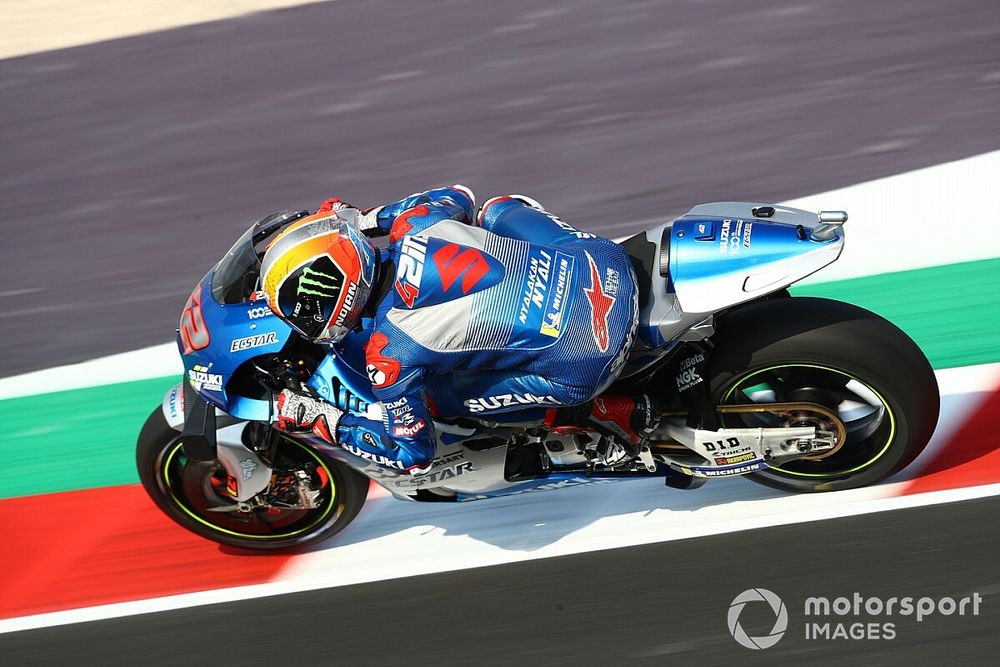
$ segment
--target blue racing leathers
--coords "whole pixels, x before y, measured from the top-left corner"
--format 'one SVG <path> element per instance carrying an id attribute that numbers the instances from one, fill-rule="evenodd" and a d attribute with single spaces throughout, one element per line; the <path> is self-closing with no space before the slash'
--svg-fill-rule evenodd
<path id="1" fill-rule="evenodd" d="M 492 421 L 519 422 L 544 416 L 545 409 L 584 403 L 605 389 L 618 375 L 631 348 L 638 315 L 637 288 L 631 265 L 625 251 L 612 241 L 577 230 L 523 196 L 498 197 L 488 201 L 474 218 L 474 201 L 466 188 L 452 186 L 415 195 L 377 211 L 377 224 L 382 233 L 388 233 L 390 245 L 382 254 L 383 279 L 391 282 L 375 308 L 374 329 L 365 350 L 368 375 L 385 414 L 382 422 L 346 414 L 338 427 L 338 441 L 376 455 L 372 458 L 395 470 L 421 471 L 433 461 L 436 445 L 432 416 L 449 417 L 471 415 Z"/>

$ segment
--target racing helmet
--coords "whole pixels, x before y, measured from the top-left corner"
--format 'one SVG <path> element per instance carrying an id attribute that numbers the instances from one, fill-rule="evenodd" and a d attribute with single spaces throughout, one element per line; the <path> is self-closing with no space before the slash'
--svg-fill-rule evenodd
<path id="1" fill-rule="evenodd" d="M 279 233 L 268 245 L 261 263 L 261 285 L 270 307 L 276 315 L 305 337 L 318 343 L 333 343 L 341 340 L 355 327 L 371 294 L 377 265 L 377 251 L 361 233 L 357 225 L 358 212 L 352 208 L 318 213 L 295 222 Z"/>

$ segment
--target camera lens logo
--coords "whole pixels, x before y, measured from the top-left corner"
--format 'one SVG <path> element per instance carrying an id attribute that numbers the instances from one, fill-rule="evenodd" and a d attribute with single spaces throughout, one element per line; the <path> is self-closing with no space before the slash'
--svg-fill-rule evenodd
<path id="1" fill-rule="evenodd" d="M 771 591 L 763 588 L 754 588 L 741 592 L 732 602 L 727 616 L 729 630 L 734 639 L 741 645 L 747 648 L 756 650 L 769 648 L 777 643 L 781 639 L 787 628 L 788 622 L 788 615 L 787 610 L 781 598 Z M 767 635 L 752 637 L 748 635 L 739 622 L 740 616 L 745 606 L 754 602 L 763 602 L 769 605 L 775 616 L 775 623 Z"/>

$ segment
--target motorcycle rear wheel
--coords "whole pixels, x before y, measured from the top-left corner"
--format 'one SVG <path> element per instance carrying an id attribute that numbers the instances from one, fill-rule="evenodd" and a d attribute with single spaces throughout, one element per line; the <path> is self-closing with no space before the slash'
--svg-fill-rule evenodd
<path id="1" fill-rule="evenodd" d="M 139 435 L 136 455 L 137 467 L 143 487 L 158 507 L 179 525 L 205 538 L 233 547 L 271 551 L 305 546 L 323 541 L 345 528 L 357 515 L 366 500 L 369 482 L 363 475 L 292 439 L 282 439 L 276 459 L 282 456 L 285 463 L 307 465 L 313 469 L 320 490 L 318 507 L 314 509 L 255 509 L 249 512 L 216 510 L 210 509 L 233 504 L 233 499 L 226 494 L 227 475 L 219 463 L 197 461 L 184 456 L 180 433 L 167 424 L 161 409 L 157 408 L 150 414 Z"/>
<path id="2" fill-rule="evenodd" d="M 889 477 L 910 464 L 926 446 L 936 426 L 940 401 L 935 375 L 925 356 L 906 334 L 882 317 L 850 304 L 827 299 L 796 297 L 758 302 L 739 308 L 720 318 L 709 373 L 712 394 L 718 404 L 727 405 L 789 401 L 814 401 L 835 411 L 848 429 L 844 444 L 830 455 L 797 460 L 746 476 L 765 486 L 801 493 L 840 490 L 869 486 Z M 722 424 L 731 428 L 802 425 L 777 422 L 774 413 L 727 415 Z"/>

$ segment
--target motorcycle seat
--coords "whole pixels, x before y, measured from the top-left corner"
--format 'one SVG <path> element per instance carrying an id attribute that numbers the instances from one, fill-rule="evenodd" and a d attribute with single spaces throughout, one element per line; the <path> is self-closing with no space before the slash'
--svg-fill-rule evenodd
<path id="1" fill-rule="evenodd" d="M 620 243 L 621 247 L 625 250 L 628 255 L 634 271 L 639 292 L 639 309 L 645 308 L 649 301 L 652 285 L 652 278 L 653 272 L 658 270 L 659 259 L 656 250 L 656 245 L 648 240 L 645 232 L 641 232 Z"/>

